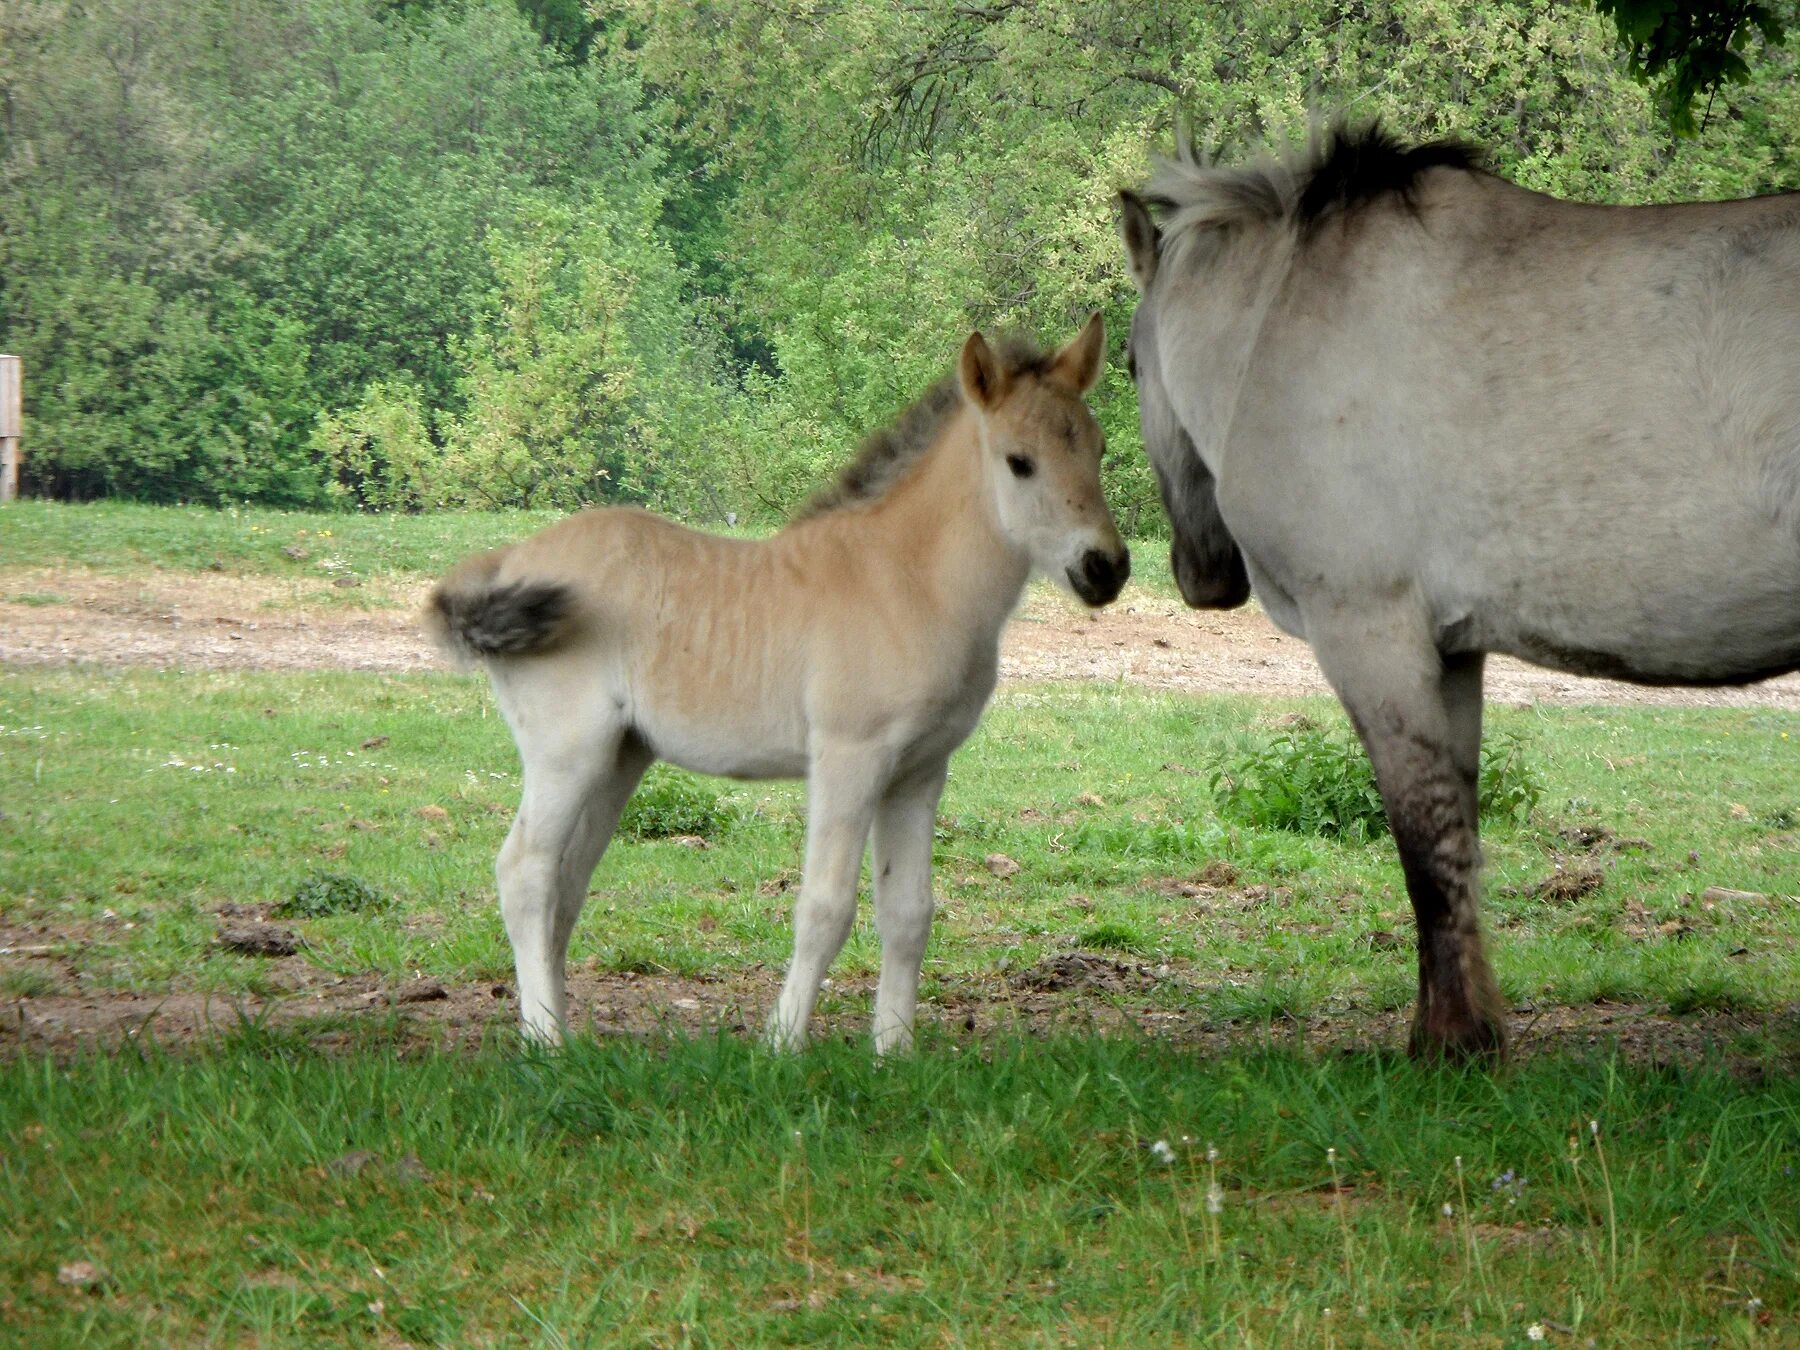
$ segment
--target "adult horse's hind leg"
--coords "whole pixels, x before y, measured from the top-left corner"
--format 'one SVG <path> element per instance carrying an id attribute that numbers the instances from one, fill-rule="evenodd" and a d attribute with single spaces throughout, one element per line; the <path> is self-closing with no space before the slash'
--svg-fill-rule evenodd
<path id="1" fill-rule="evenodd" d="M 770 1042 L 778 1049 L 796 1050 L 805 1044 L 809 1022 L 826 971 L 841 949 L 854 923 L 858 882 L 873 815 L 885 785 L 889 762 L 878 746 L 859 744 L 826 746 L 810 758 L 807 781 L 808 808 L 804 868 L 800 893 L 794 909 L 795 949 L 769 1028 Z"/>
<path id="2" fill-rule="evenodd" d="M 515 957 L 522 1026 L 527 1035 L 552 1045 L 560 1041 L 566 1017 L 565 969 L 569 940 L 586 898 L 588 882 L 652 756 L 637 737 L 615 726 L 591 739 L 570 734 L 566 740 L 521 737 L 525 782 L 521 809 L 498 856 L 497 871 L 502 912 Z"/>
<path id="3" fill-rule="evenodd" d="M 1419 1000 L 1410 1043 L 1415 1056 L 1459 1059 L 1499 1055 L 1505 1047 L 1504 1006 L 1484 950 L 1479 922 L 1476 794 L 1480 733 L 1481 661 L 1458 657 L 1446 664 L 1408 615 L 1386 623 L 1363 614 L 1353 629 L 1317 623 L 1309 613 L 1306 627 L 1323 670 L 1337 691 L 1369 753 L 1403 867 L 1418 930 Z"/>
<path id="4" fill-rule="evenodd" d="M 874 1008 L 873 1037 L 876 1054 L 907 1051 L 912 1045 L 919 979 L 933 914 L 932 851 L 937 806 L 946 780 L 947 761 L 893 785 L 883 799 L 874 818 L 871 867 L 876 921 L 881 941 L 881 973 Z"/>

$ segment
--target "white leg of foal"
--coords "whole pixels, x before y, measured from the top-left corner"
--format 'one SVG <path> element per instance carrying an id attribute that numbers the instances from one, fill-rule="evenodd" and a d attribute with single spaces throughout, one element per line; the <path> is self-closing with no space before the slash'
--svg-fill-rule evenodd
<path id="1" fill-rule="evenodd" d="M 796 1050 L 805 1044 L 808 1026 L 825 973 L 845 942 L 855 919 L 857 885 L 871 821 L 886 778 L 886 757 L 868 746 L 831 747 L 814 754 L 808 773 L 808 815 L 803 879 L 794 912 L 795 950 L 769 1029 L 769 1040 L 776 1049 Z"/>
<path id="2" fill-rule="evenodd" d="M 874 1049 L 878 1055 L 909 1050 L 912 1046 L 919 980 L 934 910 L 932 887 L 932 851 L 936 811 L 946 778 L 947 763 L 894 786 L 879 806 L 874 819 L 871 868 L 876 921 L 881 940 L 882 962 L 873 1020 Z"/>
<path id="3" fill-rule="evenodd" d="M 633 738 L 613 732 L 599 747 L 570 745 L 526 759 L 522 806 L 498 858 L 497 873 L 502 913 L 514 953 L 522 1028 L 527 1036 L 548 1044 L 560 1043 L 566 1019 L 565 966 L 569 941 L 585 900 L 589 881 L 651 756 Z"/>

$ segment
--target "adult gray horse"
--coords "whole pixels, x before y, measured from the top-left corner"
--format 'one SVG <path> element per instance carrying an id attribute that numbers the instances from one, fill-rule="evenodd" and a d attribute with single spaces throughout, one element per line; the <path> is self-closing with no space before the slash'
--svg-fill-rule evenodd
<path id="1" fill-rule="evenodd" d="M 1484 656 L 1499 651 L 1562 671 L 1654 684 L 1743 684 L 1800 668 L 1800 194 L 1721 203 L 1634 207 L 1575 205 L 1520 188 L 1481 170 L 1471 150 L 1448 142 L 1406 147 L 1376 128 L 1334 131 L 1296 163 L 1230 170 L 1201 164 L 1187 148 L 1159 165 L 1144 195 L 1120 194 L 1130 271 L 1140 295 L 1129 344 L 1145 439 L 1174 529 L 1173 571 L 1190 606 L 1234 607 L 1254 591 L 1275 623 L 1309 642 L 1371 756 L 1413 903 L 1419 938 L 1419 1002 L 1412 1033 L 1413 1052 L 1461 1057 L 1501 1051 L 1504 1007 L 1482 945 L 1477 906 L 1477 783 Z"/>

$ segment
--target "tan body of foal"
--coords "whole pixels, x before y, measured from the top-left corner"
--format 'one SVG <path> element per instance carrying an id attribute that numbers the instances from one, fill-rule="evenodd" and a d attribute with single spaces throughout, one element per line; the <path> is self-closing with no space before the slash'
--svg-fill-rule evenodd
<path id="1" fill-rule="evenodd" d="M 770 1027 L 778 1046 L 802 1045 L 822 979 L 852 928 L 864 847 L 873 838 L 872 885 L 883 958 L 873 1020 L 878 1053 L 909 1047 L 933 901 L 930 879 L 933 827 L 950 754 L 974 728 L 995 684 L 1000 633 L 1035 566 L 1097 605 L 1112 600 L 1127 577 L 1129 560 L 1099 488 L 1100 430 L 1080 398 L 1101 370 L 1105 340 L 1097 314 L 1076 340 L 1053 356 L 1009 361 L 973 334 L 959 362 L 960 401 L 952 394 L 927 443 L 888 458 L 887 479 L 873 492 L 847 474 L 837 502 L 758 542 L 713 537 L 631 509 L 602 509 L 571 517 L 506 550 L 467 560 L 434 593 L 430 618 L 449 645 L 484 662 L 523 759 L 523 803 L 496 865 L 502 910 L 514 951 L 525 1032 L 554 1042 L 564 1026 L 566 949 L 593 871 L 645 769 L 658 758 L 692 770 L 747 779 L 806 777 L 808 812 L 803 883 L 795 909 L 796 949 Z"/>

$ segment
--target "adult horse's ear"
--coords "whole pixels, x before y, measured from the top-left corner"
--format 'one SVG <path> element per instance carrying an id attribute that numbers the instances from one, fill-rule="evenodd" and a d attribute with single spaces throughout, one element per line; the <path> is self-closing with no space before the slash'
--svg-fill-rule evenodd
<path id="1" fill-rule="evenodd" d="M 1003 365 L 980 332 L 976 330 L 965 342 L 959 362 L 959 377 L 965 398 L 982 411 L 991 411 L 1003 400 L 1008 388 L 1008 382 Z"/>
<path id="2" fill-rule="evenodd" d="M 1075 393 L 1085 393 L 1093 386 L 1103 368 L 1105 356 L 1105 330 L 1102 314 L 1096 310 L 1079 334 L 1057 354 L 1050 366 L 1049 377 Z"/>
<path id="3" fill-rule="evenodd" d="M 1129 275 L 1140 294 L 1146 292 L 1154 277 L 1159 259 L 1161 243 L 1160 232 L 1143 200 L 1130 191 L 1122 190 L 1117 194 L 1121 212 L 1120 230 L 1127 252 Z"/>

